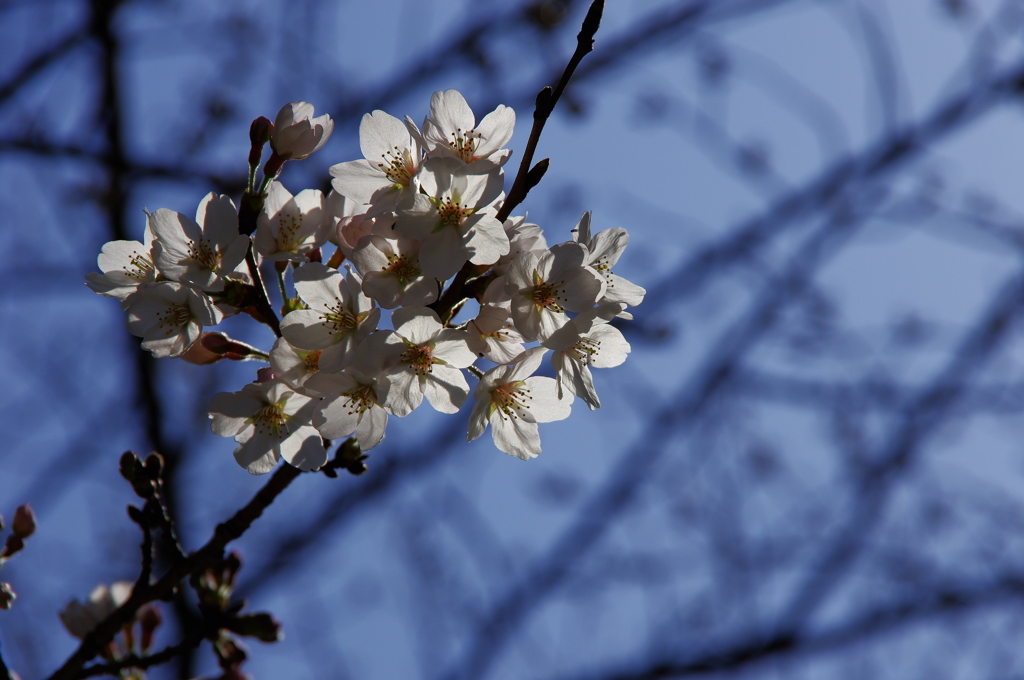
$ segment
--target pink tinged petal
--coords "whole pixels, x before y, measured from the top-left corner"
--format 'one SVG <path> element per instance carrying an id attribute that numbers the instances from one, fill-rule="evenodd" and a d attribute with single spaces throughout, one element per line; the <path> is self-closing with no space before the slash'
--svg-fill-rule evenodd
<path id="1" fill-rule="evenodd" d="M 431 341 L 443 328 L 439 318 L 433 310 L 425 307 L 405 307 L 395 311 L 392 315 L 392 322 L 395 327 L 395 332 L 417 346 Z"/>
<path id="2" fill-rule="evenodd" d="M 420 252 L 420 267 L 425 276 L 444 281 L 455 275 L 469 258 L 470 254 L 465 245 L 463 237 L 454 226 L 445 226 L 427 237 Z"/>
<path id="3" fill-rule="evenodd" d="M 573 396 L 563 392 L 563 397 L 559 400 L 557 382 L 552 378 L 533 376 L 524 380 L 532 398 L 530 402 L 530 411 L 537 423 L 551 422 L 565 419 L 570 415 Z"/>
<path id="4" fill-rule="evenodd" d="M 223 318 L 223 314 L 211 298 L 192 289 L 188 289 L 188 305 L 194 319 L 201 326 L 210 326 L 217 325 Z"/>
<path id="5" fill-rule="evenodd" d="M 389 264 L 388 256 L 394 256 L 395 252 L 391 243 L 383 237 L 375 235 L 369 235 L 360 239 L 358 245 L 353 251 L 349 258 L 357 269 L 363 273 L 364 277 L 370 273 L 378 273 L 382 270 L 387 268 Z"/>
<path id="6" fill-rule="evenodd" d="M 502 417 L 499 409 L 492 413 L 490 420 L 492 427 L 493 440 L 497 448 L 505 453 L 515 456 L 523 460 L 528 460 L 537 456 L 541 453 L 539 431 L 536 423 L 526 422 L 519 418 Z"/>
<path id="7" fill-rule="evenodd" d="M 423 383 L 424 395 L 433 408 L 443 413 L 457 413 L 468 396 L 469 392 L 469 387 L 462 372 L 458 369 L 441 365 L 434 365 Z"/>
<path id="8" fill-rule="evenodd" d="M 312 104 L 302 101 L 296 101 L 285 105 L 280 109 L 278 114 L 275 119 L 275 131 L 279 130 L 283 130 L 299 121 L 305 120 L 311 118 L 314 112 L 314 108 Z"/>

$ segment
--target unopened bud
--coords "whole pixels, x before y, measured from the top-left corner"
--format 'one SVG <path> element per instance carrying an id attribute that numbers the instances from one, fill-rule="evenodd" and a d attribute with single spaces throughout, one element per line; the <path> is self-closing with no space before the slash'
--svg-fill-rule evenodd
<path id="1" fill-rule="evenodd" d="M 22 539 L 27 538 L 35 532 L 37 525 L 36 518 L 30 505 L 26 503 L 17 508 L 12 523 L 12 531 Z"/>
<path id="2" fill-rule="evenodd" d="M 259 165 L 262 155 L 263 148 L 272 136 L 274 128 L 273 124 L 265 117 L 261 116 L 253 121 L 251 125 L 249 134 L 251 145 L 248 161 L 249 166 L 255 170 Z"/>
<path id="3" fill-rule="evenodd" d="M 0 582 L 0 610 L 8 610 L 12 607 L 13 603 L 17 596 L 9 583 L 4 582 Z"/>
<path id="4" fill-rule="evenodd" d="M 227 626 L 231 631 L 245 637 L 253 637 L 263 642 L 276 642 L 284 639 L 280 624 L 267 613 L 257 613 L 237 617 Z"/>
<path id="5" fill-rule="evenodd" d="M 274 125 L 268 118 L 261 116 L 252 121 L 249 134 L 251 145 L 254 146 L 266 144 L 270 139 L 274 130 Z"/>
<path id="6" fill-rule="evenodd" d="M 159 607 L 151 602 L 140 609 L 138 617 L 142 633 L 140 643 L 143 652 L 148 651 L 151 647 L 155 630 L 162 624 L 162 615 Z"/>
<path id="7" fill-rule="evenodd" d="M 275 376 L 271 367 L 265 367 L 257 370 L 257 380 L 254 382 L 260 383 L 264 383 L 273 380 Z"/>

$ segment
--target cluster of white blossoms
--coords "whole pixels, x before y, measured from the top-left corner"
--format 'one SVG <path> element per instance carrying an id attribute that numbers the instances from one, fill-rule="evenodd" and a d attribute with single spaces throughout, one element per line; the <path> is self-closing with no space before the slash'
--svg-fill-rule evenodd
<path id="1" fill-rule="evenodd" d="M 611 320 L 632 318 L 626 308 L 642 302 L 645 290 L 612 272 L 629 239 L 622 227 L 592 233 L 590 212 L 584 214 L 567 241 L 550 246 L 540 228 L 524 216 L 501 219 L 508 143 L 515 124 L 514 110 L 501 105 L 478 123 L 462 95 L 452 89 L 434 94 L 422 127 L 379 110 L 364 116 L 359 130 L 363 158 L 331 166 L 333 192 L 308 189 L 292 195 L 276 177 L 286 160 L 302 158 L 322 146 L 334 125 L 326 115 L 314 119 L 312 106 L 298 101 L 285 107 L 266 136 L 273 150 L 252 237 L 240 226 L 239 212 L 230 197 L 210 194 L 200 202 L 195 219 L 166 209 L 147 214 L 145 240 L 106 243 L 98 260 L 101 272 L 86 277 L 94 292 L 121 300 L 129 329 L 155 357 L 178 357 L 223 352 L 233 343 L 220 333 L 201 343 L 202 329 L 242 310 L 253 314 L 252 293 L 263 285 L 253 278 L 261 262 L 274 261 L 284 301 L 280 336 L 269 353 L 248 353 L 269 362 L 256 381 L 235 392 L 217 394 L 208 405 L 214 433 L 236 438 L 236 461 L 255 475 L 270 471 L 281 458 L 305 471 L 327 463 L 326 440 L 353 437 L 364 452 L 381 442 L 390 416 L 405 417 L 425 401 L 442 413 L 457 413 L 470 396 L 467 371 L 477 377 L 467 439 L 477 439 L 490 424 L 496 447 L 525 460 L 541 453 L 537 423 L 566 419 L 576 396 L 593 409 L 601 406 L 590 369 L 618 366 L 631 349 Z M 455 277 L 448 286 L 475 298 L 473 319 L 457 320 L 463 297 L 446 295 L 445 284 Z M 535 375 L 549 351 L 554 378 Z M 322 250 L 329 242 L 337 249 L 324 265 Z M 382 310 L 389 310 L 391 329 L 381 328 Z M 286 272 L 290 271 L 295 296 L 288 293 Z"/>

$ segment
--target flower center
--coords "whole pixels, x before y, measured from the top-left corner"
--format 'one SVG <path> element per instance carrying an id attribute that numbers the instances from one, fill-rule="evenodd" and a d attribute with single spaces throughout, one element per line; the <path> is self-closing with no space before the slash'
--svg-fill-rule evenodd
<path id="1" fill-rule="evenodd" d="M 311 350 L 313 351 L 306 352 L 303 358 L 307 371 L 311 372 L 315 372 L 319 371 L 319 359 L 322 353 L 322 350 Z"/>
<path id="2" fill-rule="evenodd" d="M 350 391 L 341 395 L 347 400 L 348 415 L 361 414 L 377 404 L 376 396 L 372 385 L 360 385 Z"/>
<path id="3" fill-rule="evenodd" d="M 214 247 L 205 239 L 200 239 L 198 244 L 192 240 L 188 240 L 189 258 L 199 264 L 202 269 L 213 271 L 217 268 L 220 260 L 220 255 Z"/>
<path id="4" fill-rule="evenodd" d="M 391 255 L 387 255 L 388 264 L 381 269 L 397 279 L 401 285 L 406 285 L 423 275 L 422 272 L 411 262 L 409 257 L 405 255 Z"/>
<path id="5" fill-rule="evenodd" d="M 449 197 L 438 205 L 438 213 L 443 226 L 448 225 L 458 226 L 465 217 L 473 213 L 474 209 L 465 208 L 458 202 Z"/>
<path id="6" fill-rule="evenodd" d="M 284 439 L 290 434 L 287 421 L 289 417 L 283 412 L 286 399 L 282 399 L 275 403 L 265 405 L 248 420 L 255 426 L 256 435 L 268 435 L 280 439 Z"/>
<path id="7" fill-rule="evenodd" d="M 455 132 L 450 133 L 452 138 L 448 143 L 455 155 L 468 164 L 477 159 L 478 157 L 474 155 L 478 140 L 482 139 L 482 135 L 473 129 L 467 131 L 463 131 L 458 127 Z"/>
<path id="8" fill-rule="evenodd" d="M 327 312 L 322 315 L 323 325 L 327 327 L 329 333 L 334 334 L 345 334 L 350 332 L 358 326 L 359 318 L 346 307 L 340 298 L 336 298 L 336 304 L 327 307 Z"/>
<path id="9" fill-rule="evenodd" d="M 400 188 L 408 186 L 416 172 L 415 162 L 409 149 L 400 149 L 397 145 L 391 150 L 382 155 L 383 162 L 378 163 L 378 167 L 392 184 Z"/>
<path id="10" fill-rule="evenodd" d="M 278 219 L 277 239 L 279 250 L 283 252 L 291 252 L 295 251 L 302 241 L 301 226 L 302 228 L 301 216 L 289 213 L 282 213 Z"/>
<path id="11" fill-rule="evenodd" d="M 564 308 L 559 305 L 558 301 L 565 291 L 558 287 L 564 284 L 564 280 L 556 282 L 546 282 L 541 279 L 539 273 L 535 270 L 533 274 L 534 282 L 534 287 L 526 292 L 527 297 L 532 300 L 538 309 L 547 309 L 553 312 L 560 313 L 564 313 Z"/>
<path id="12" fill-rule="evenodd" d="M 503 420 L 513 420 L 519 418 L 524 418 L 529 409 L 529 403 L 533 398 L 530 394 L 530 390 L 524 388 L 526 381 L 515 381 L 498 386 L 492 393 L 492 414 L 495 409 Z"/>
<path id="13" fill-rule="evenodd" d="M 164 329 L 164 334 L 168 337 L 174 334 L 191 320 L 192 316 L 191 310 L 187 304 L 181 305 L 169 305 L 161 311 L 157 313 L 157 321 L 159 328 Z"/>
<path id="14" fill-rule="evenodd" d="M 608 287 L 614 287 L 612 280 L 613 272 L 611 268 L 612 265 L 608 256 L 603 256 L 589 265 L 604 278 Z"/>
<path id="15" fill-rule="evenodd" d="M 588 365 L 598 353 L 601 346 L 601 342 L 586 337 L 582 337 L 571 347 L 564 351 L 583 365 Z"/>
<path id="16" fill-rule="evenodd" d="M 137 251 L 133 251 L 128 265 L 124 266 L 123 270 L 126 275 L 141 282 L 149 279 L 150 275 L 154 270 L 154 266 L 148 255 L 141 254 Z"/>
<path id="17" fill-rule="evenodd" d="M 417 376 L 423 376 L 432 373 L 432 365 L 441 361 L 432 357 L 432 348 L 428 345 L 411 345 L 401 354 L 401 363 L 410 365 L 413 369 Z"/>

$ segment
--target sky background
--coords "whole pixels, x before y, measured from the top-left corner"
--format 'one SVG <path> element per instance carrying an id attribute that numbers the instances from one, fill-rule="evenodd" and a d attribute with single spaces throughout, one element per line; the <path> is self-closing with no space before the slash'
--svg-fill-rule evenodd
<path id="1" fill-rule="evenodd" d="M 623 367 L 594 371 L 603 408 L 540 427 L 544 454 L 526 463 L 496 451 L 489 436 L 465 443 L 467 410 L 449 417 L 424 408 L 392 422 L 364 477 L 301 476 L 237 545 L 244 558 L 239 594 L 282 621 L 286 638 L 273 646 L 252 642 L 247 670 L 258 678 L 547 678 L 683 677 L 713 668 L 709 677 L 1003 678 L 1024 674 L 1020 651 L 1024 472 L 1020 445 L 1024 343 L 1019 319 L 1024 268 L 1023 119 L 1024 3 L 988 0 L 609 1 L 596 43 L 544 131 L 537 157 L 552 159 L 548 174 L 521 207 L 554 244 L 567 239 L 584 209 L 593 211 L 593 229 L 625 227 L 631 243 L 614 270 L 650 292 L 634 321 L 620 324 L 633 350 Z M 123 510 L 135 498 L 116 470 L 122 451 L 148 452 L 157 430 L 174 457 L 173 504 L 185 548 L 194 549 L 265 483 L 234 464 L 232 442 L 211 434 L 205 408 L 211 396 L 253 380 L 254 364 L 202 366 L 142 359 L 116 302 L 93 294 L 82 281 L 118 225 L 140 240 L 147 210 L 167 208 L 190 215 L 209 190 L 241 195 L 250 120 L 302 99 L 336 119 L 331 141 L 305 162 L 288 164 L 281 181 L 292 191 L 327 187 L 329 165 L 359 158 L 358 120 L 374 107 L 421 121 L 433 90 L 460 89 L 479 118 L 502 102 L 518 112 L 507 188 L 528 134 L 533 95 L 560 74 L 587 6 L 581 2 L 222 2 L 127 0 L 113 8 L 98 0 L 0 0 L 0 242 L 9 256 L 1 270 L 0 513 L 30 501 L 40 518 L 39 532 L 2 571 L 20 597 L 0 618 L 3 657 L 26 679 L 48 676 L 77 646 L 56 618 L 61 606 L 103 582 L 137 577 L 139 534 Z M 212 654 L 204 647 L 185 665 L 153 671 L 153 677 L 215 676 Z M 223 326 L 233 336 L 269 350 L 271 331 L 235 317 Z M 169 605 L 157 646 L 174 644 L 179 621 Z M 156 384 L 158 417 L 146 404 L 142 375 Z M 105 63 L 115 64 L 115 109 L 106 95 Z"/>

